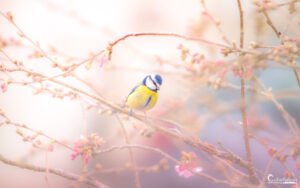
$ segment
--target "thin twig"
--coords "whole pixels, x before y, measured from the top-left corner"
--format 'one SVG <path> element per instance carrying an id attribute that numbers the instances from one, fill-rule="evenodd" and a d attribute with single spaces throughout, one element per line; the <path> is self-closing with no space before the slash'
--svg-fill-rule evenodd
<path id="1" fill-rule="evenodd" d="M 110 43 L 108 47 L 107 46 L 108 54 L 108 58 L 111 59 L 111 56 L 113 52 L 113 48 L 119 43 L 122 41 L 126 40 L 127 38 L 136 37 L 146 36 L 151 37 L 171 37 L 180 38 L 186 40 L 194 41 L 204 43 L 213 46 L 224 48 L 230 48 L 229 46 L 222 44 L 210 41 L 200 38 L 190 37 L 174 33 L 130 33 L 132 34 L 127 34 Z"/>
<path id="2" fill-rule="evenodd" d="M 267 21 L 267 23 L 272 29 L 276 35 L 278 39 L 281 39 L 281 35 L 282 35 L 280 31 L 278 31 L 278 30 L 275 26 L 268 14 L 268 13 L 264 8 L 262 11 Z M 296 78 L 299 88 L 300 86 L 300 77 L 298 72 L 296 68 L 294 67 L 292 67 L 292 69 Z"/>
<path id="3" fill-rule="evenodd" d="M 258 187 L 262 188 L 262 186 L 263 188 L 266 181 L 267 175 L 267 174 L 269 171 L 271 167 L 273 162 L 275 159 L 277 155 L 278 154 L 282 153 L 285 150 L 290 146 L 294 144 L 295 144 L 300 141 L 299 138 L 294 140 L 293 140 L 287 143 L 281 147 L 275 152 L 277 153 L 273 155 L 267 164 L 267 165 L 264 171 L 263 175 L 263 179 Z"/>
<path id="4" fill-rule="evenodd" d="M 209 13 L 209 12 L 206 5 L 205 0 L 201 0 L 200 2 L 202 6 L 202 7 L 206 13 L 206 16 L 210 18 L 208 19 L 211 19 L 217 29 L 221 36 L 224 41 L 225 42 L 227 42 L 225 43 L 229 45 L 231 44 L 229 39 L 228 38 L 225 34 L 225 33 L 222 29 L 220 25 L 222 23 L 218 21 Z"/>
<path id="5" fill-rule="evenodd" d="M 12 121 L 11 120 L 2 110 L 1 108 L 0 111 L 1 109 L 0 116 L 1 118 L 2 116 L 5 120 L 4 123 L 7 124 L 9 124 L 15 126 L 15 127 L 25 129 L 34 133 L 38 135 L 40 135 L 48 139 L 53 142 L 58 144 L 70 150 L 73 150 L 72 147 L 71 147 L 64 143 L 46 134 L 41 131 L 36 130 L 31 128 L 24 124 L 22 124 Z"/>
<path id="6" fill-rule="evenodd" d="M 49 188 L 50 188 L 49 177 L 49 163 L 48 154 L 48 150 L 46 150 L 45 153 L 45 169 L 46 167 L 45 176 L 46 187 Z"/>
<path id="7" fill-rule="evenodd" d="M 67 179 L 76 181 L 80 179 L 84 183 L 93 187 L 100 188 L 107 188 L 109 187 L 105 185 L 97 180 L 90 178 L 86 178 L 82 179 L 81 176 L 71 173 L 65 171 L 60 169 L 50 168 L 46 168 L 41 166 L 35 165 L 30 164 L 17 161 L 15 161 L 8 159 L 2 155 L 0 153 L 0 161 L 8 165 L 14 166 L 25 169 L 38 172 L 47 172 L 47 169 L 49 173 L 62 177 Z"/>
<path id="8" fill-rule="evenodd" d="M 297 122 L 288 112 L 280 102 L 279 104 L 279 102 L 271 91 L 267 89 L 261 81 L 256 77 L 254 77 L 254 80 L 258 85 L 261 89 L 260 94 L 264 96 L 273 103 L 278 110 L 282 115 L 284 119 L 289 127 L 290 132 L 295 136 L 293 137 L 298 137 L 300 134 L 300 130 L 298 126 Z"/>
<path id="9" fill-rule="evenodd" d="M 228 160 L 237 164 L 244 168 L 249 168 L 249 164 L 238 156 L 236 155 L 231 154 L 222 152 L 217 150 L 213 145 L 208 144 L 200 140 L 194 140 L 189 137 L 183 137 L 183 136 L 162 127 L 157 126 L 156 129 L 167 135 L 177 139 L 181 140 L 187 144 L 195 147 L 206 152 L 211 155 L 215 155 L 221 158 Z M 108 107 L 114 111 L 115 112 L 120 112 L 120 113 L 128 115 L 129 111 L 128 109 L 125 109 L 119 106 L 100 96 L 91 94 L 85 91 L 71 85 L 62 81 L 60 81 L 55 79 L 51 79 L 47 81 L 49 81 L 58 85 L 62 86 L 71 90 L 81 95 L 85 96 L 98 102 Z M 11 70 L 7 69 L 7 71 L 18 71 L 28 73 L 35 76 L 40 77 L 45 77 L 43 74 L 35 72 L 35 73 L 32 72 L 23 68 L 19 68 L 17 69 L 13 69 Z M 145 118 L 143 115 L 135 114 L 134 113 L 131 117 L 140 121 L 144 122 Z M 155 124 L 159 125 L 160 121 L 157 119 Z"/>
<path id="10" fill-rule="evenodd" d="M 130 148 L 135 149 L 140 149 L 142 150 L 154 152 L 159 154 L 163 156 L 176 164 L 180 164 L 180 161 L 163 151 L 157 148 L 141 145 L 122 145 L 118 146 L 111 146 L 111 147 L 100 151 L 94 154 L 97 155 L 98 155 L 115 151 L 116 150 L 121 150 Z M 220 180 L 213 177 L 202 172 L 199 173 L 191 172 L 198 176 L 203 177 L 217 184 L 220 184 L 225 185 L 231 187 L 238 188 L 242 188 L 249 187 L 245 185 L 241 186 L 234 184 L 224 180 Z"/>
<path id="11" fill-rule="evenodd" d="M 207 153 L 232 162 L 239 165 L 244 168 L 248 169 L 249 168 L 249 164 L 238 156 L 231 153 L 222 152 L 218 150 L 212 145 L 204 142 L 198 139 L 196 140 L 189 137 L 187 137 L 170 130 L 163 127 L 159 127 L 160 123 L 159 122 L 161 121 L 157 120 L 155 124 L 156 125 L 158 126 L 154 127 L 159 131 L 164 134 L 180 140 L 184 142 L 189 145 L 194 146 L 194 147 Z M 105 99 L 102 97 L 91 94 L 83 90 L 77 88 L 62 81 L 57 80 L 52 78 L 53 79 L 47 80 L 49 81 L 69 89 L 79 94 L 90 98 L 95 100 L 100 103 L 110 108 L 115 112 L 119 112 L 127 115 L 129 112 L 128 110 L 118 106 Z M 31 75 L 42 78 L 45 77 L 43 74 L 35 72 L 30 71 L 23 68 L 16 68 L 18 69 L 8 70 L 7 68 L 7 71 L 18 71 L 28 73 Z M 138 120 L 143 121 L 144 121 L 145 117 L 143 115 L 133 114 L 132 117 Z"/>
<path id="12" fill-rule="evenodd" d="M 17 24 L 13 19 L 9 19 L 6 14 L 0 11 L 0 15 L 2 16 L 18 30 L 20 36 L 24 38 L 36 48 L 39 50 L 42 55 L 52 63 L 54 67 L 56 67 L 60 68 L 63 72 L 49 77 L 51 78 L 55 78 L 67 75 L 72 72 L 73 72 L 78 68 L 87 63 L 94 60 L 104 52 L 104 50 L 101 50 L 94 54 L 90 57 L 81 61 L 76 64 L 73 64 L 69 66 L 60 65 L 58 62 L 48 55 L 44 49 L 40 47 L 39 43 L 33 41 Z M 8 57 L 7 54 L 6 54 L 0 49 L 3 54 L 7 57 Z M 49 79 L 47 77 L 43 79 Z"/>
<path id="13" fill-rule="evenodd" d="M 270 18 L 266 10 L 264 8 L 263 11 L 262 11 L 267 21 L 267 23 L 272 29 L 278 38 L 280 38 L 281 34 L 282 33 L 278 31 L 273 23 Z"/>
<path id="14" fill-rule="evenodd" d="M 133 166 L 133 169 L 135 177 L 135 187 L 137 188 L 141 188 L 141 185 L 139 171 L 137 169 L 136 161 L 135 157 L 131 148 L 128 148 L 129 155 L 131 162 Z M 115 115 L 119 123 L 123 134 L 125 139 L 126 144 L 128 144 L 129 146 L 130 142 L 131 142 L 127 132 L 125 126 L 119 116 L 117 114 Z"/>
<path id="15" fill-rule="evenodd" d="M 247 121 L 247 116 L 246 101 L 245 88 L 244 67 L 242 63 L 241 64 L 241 99 L 240 103 L 241 102 L 240 106 L 242 114 L 243 134 L 247 160 L 249 164 L 248 172 L 250 176 L 251 181 L 254 183 L 258 183 L 259 181 L 257 177 L 254 169 L 252 160 L 250 144 L 249 137 L 249 133 Z M 244 46 L 244 19 L 242 5 L 240 0 L 237 0 L 238 7 L 239 11 L 240 25 L 240 48 L 242 49 Z"/>

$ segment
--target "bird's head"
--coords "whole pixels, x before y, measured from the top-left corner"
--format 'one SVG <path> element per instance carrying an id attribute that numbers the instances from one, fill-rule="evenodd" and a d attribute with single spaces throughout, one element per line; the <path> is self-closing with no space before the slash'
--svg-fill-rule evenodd
<path id="1" fill-rule="evenodd" d="M 147 76 L 146 76 L 143 81 L 143 84 L 150 89 L 154 91 L 158 91 L 159 90 L 161 85 L 162 85 L 162 77 L 160 75 L 156 74 L 152 74 Z"/>

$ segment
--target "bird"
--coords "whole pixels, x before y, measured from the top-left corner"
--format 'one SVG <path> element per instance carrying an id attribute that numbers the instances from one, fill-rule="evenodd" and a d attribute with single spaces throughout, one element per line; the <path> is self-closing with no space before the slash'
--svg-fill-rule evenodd
<path id="1" fill-rule="evenodd" d="M 159 91 L 162 84 L 162 78 L 160 75 L 156 74 L 151 74 L 146 76 L 143 80 L 134 87 L 128 95 L 126 101 L 126 106 L 127 106 L 132 110 L 147 111 L 154 107 L 157 102 L 158 98 L 158 91 Z"/>

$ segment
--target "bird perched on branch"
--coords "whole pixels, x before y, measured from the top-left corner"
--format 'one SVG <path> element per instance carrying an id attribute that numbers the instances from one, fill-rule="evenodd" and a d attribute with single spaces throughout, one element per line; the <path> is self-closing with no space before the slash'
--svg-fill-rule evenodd
<path id="1" fill-rule="evenodd" d="M 160 75 L 156 74 L 150 74 L 152 75 L 147 75 L 143 80 L 143 81 L 134 87 L 127 97 L 126 101 L 126 105 L 130 108 L 135 110 L 146 111 L 152 108 L 157 102 L 158 96 L 158 92 L 162 83 L 162 79 Z"/>

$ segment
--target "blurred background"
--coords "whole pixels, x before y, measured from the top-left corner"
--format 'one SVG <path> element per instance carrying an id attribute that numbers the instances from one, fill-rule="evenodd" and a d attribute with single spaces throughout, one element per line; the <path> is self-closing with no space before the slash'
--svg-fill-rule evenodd
<path id="1" fill-rule="evenodd" d="M 191 55 L 196 54 L 204 56 L 200 61 L 208 63 L 225 62 L 227 64 L 237 61 L 234 55 L 225 57 L 221 52 L 222 48 L 201 43 L 170 37 L 133 37 L 125 40 L 114 47 L 111 60 L 100 66 L 101 57 L 92 62 L 88 67 L 83 66 L 76 71 L 76 76 L 87 83 L 104 98 L 118 105 L 122 104 L 131 89 L 147 75 L 151 73 L 160 73 L 164 80 L 159 96 L 158 105 L 146 115 L 169 119 L 181 125 L 188 133 L 216 146 L 221 142 L 223 147 L 245 159 L 245 153 L 239 105 L 240 95 L 239 78 L 229 72 L 224 79 L 226 83 L 230 83 L 232 87 L 223 87 L 214 82 L 218 77 L 216 72 L 200 72 L 201 66 L 188 64 L 187 59 L 182 57 L 182 46 L 187 49 Z M 238 9 L 235 1 L 209 0 L 204 7 L 200 0 L 112 0 L 108 1 L 76 0 L 1 0 L 0 5 L 0 12 L 11 12 L 17 25 L 26 35 L 40 46 L 50 57 L 63 64 L 77 63 L 106 48 L 109 43 L 129 33 L 153 32 L 160 33 L 175 33 L 204 39 L 226 45 L 215 24 L 219 26 L 230 42 L 235 42 L 238 46 L 239 36 L 239 20 Z M 58 140 L 62 140 L 70 145 L 82 135 L 97 134 L 106 140 L 105 147 L 125 143 L 118 122 L 105 107 L 89 108 L 93 101 L 84 97 L 73 100 L 66 98 L 60 99 L 47 92 L 36 93 L 35 87 L 39 88 L 38 84 L 33 87 L 12 84 L 8 86 L 7 91 L 0 94 L 0 107 L 10 119 L 45 133 Z M 254 166 L 263 172 L 270 158 L 268 151 L 272 148 L 280 148 L 291 140 L 292 136 L 283 115 L 270 100 L 249 91 L 247 97 L 248 122 L 255 139 L 251 139 L 251 144 Z M 49 166 L 62 169 L 79 174 L 83 171 L 82 159 L 70 160 L 71 151 L 56 145 L 53 152 L 47 152 L 35 148 L 16 134 L 16 127 L 5 125 L 0 128 L 0 153 L 8 158 L 44 166 L 46 153 Z M 254 70 L 254 74 L 267 88 L 271 88 L 277 99 L 299 125 L 299 88 L 292 69 L 267 60 L 267 67 Z M 18 35 L 19 31 L 4 18 L 0 16 L 1 40 L 10 43 L 3 50 L 16 61 L 21 61 L 30 69 L 52 76 L 57 74 L 46 57 L 35 57 L 36 47 Z M 124 150 L 101 155 L 92 159 L 88 166 L 90 170 L 100 165 L 105 169 L 112 169 L 96 172 L 93 176 L 111 187 L 134 187 L 134 173 L 125 167 L 129 160 L 128 151 Z M 161 187 L 223 187 L 198 177 L 186 179 L 178 176 L 171 162 L 168 168 L 155 171 L 145 170 L 140 172 L 142 188 Z M 273 32 L 265 23 L 265 19 L 252 1 L 242 1 L 245 19 L 245 46 L 247 50 L 252 41 L 269 46 L 274 46 L 280 43 Z M 156 146 L 179 160 L 181 151 L 194 151 L 191 147 L 158 133 L 154 133 L 150 138 L 139 134 L 136 127 L 145 126 L 140 122 L 130 119 L 124 119 L 124 123 L 129 132 L 132 143 Z M 0 163 L 0 187 L 13 188 L 21 187 L 25 188 L 46 187 L 44 174 L 21 169 Z M 296 11 L 291 13 L 289 6 L 283 6 L 275 10 L 270 10 L 269 14 L 278 29 L 291 38 L 299 38 L 299 6 L 295 4 Z M 299 169 L 295 168 L 298 161 L 288 158 L 284 166 L 278 161 L 274 161 L 270 169 L 274 176 L 283 177 L 288 168 L 299 179 Z M 159 163 L 162 157 L 154 153 L 135 150 L 138 166 L 151 168 Z M 203 163 L 204 172 L 218 177 L 219 173 L 211 163 L 208 155 L 199 151 L 195 151 Z M 50 174 L 48 180 L 51 187 L 87 186 L 78 184 Z M 59 78 L 88 92 L 96 93 L 72 78 Z M 1 79 L 27 80 L 17 72 L 10 75 L 1 71 Z M 9 66 L 7 58 L 0 53 L 0 63 Z M 248 79 L 247 88 L 255 87 L 255 83 Z M 62 89 L 50 84 L 42 86 L 52 89 Z M 202 11 L 207 11 L 214 19 L 207 15 Z M 275 3 L 284 1 L 270 1 Z M 50 141 L 41 139 L 46 143 Z"/>

